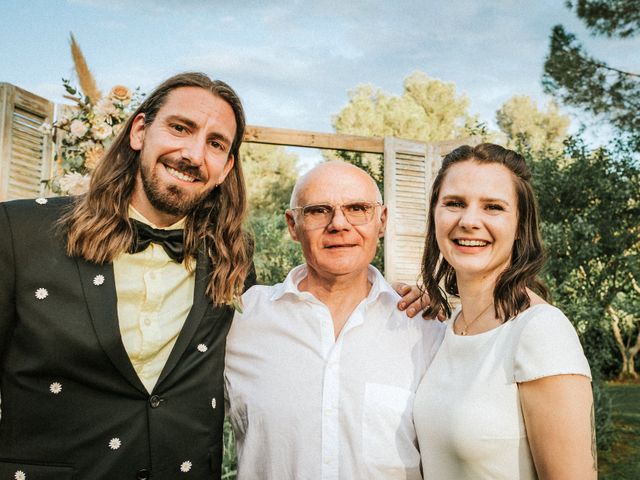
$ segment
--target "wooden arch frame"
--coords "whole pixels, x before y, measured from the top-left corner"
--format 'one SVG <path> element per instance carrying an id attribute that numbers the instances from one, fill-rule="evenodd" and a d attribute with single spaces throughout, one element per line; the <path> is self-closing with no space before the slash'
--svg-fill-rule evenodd
<path id="1" fill-rule="evenodd" d="M 275 145 L 350 151 L 354 152 L 383 154 L 384 158 L 384 201 L 388 209 L 388 220 L 384 243 L 384 264 L 385 276 L 389 282 L 400 281 L 411 284 L 417 284 L 426 230 L 426 220 L 431 186 L 444 155 L 463 144 L 475 145 L 480 141 L 475 137 L 470 137 L 448 141 L 426 143 L 392 137 L 371 137 L 292 130 L 247 125 L 243 142 Z"/>

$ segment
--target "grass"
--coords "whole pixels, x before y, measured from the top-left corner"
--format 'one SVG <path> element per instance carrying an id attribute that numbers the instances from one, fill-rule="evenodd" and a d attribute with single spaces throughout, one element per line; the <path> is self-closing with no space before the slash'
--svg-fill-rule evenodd
<path id="1" fill-rule="evenodd" d="M 599 480 L 635 480 L 640 479 L 640 383 L 610 383 L 605 387 L 612 399 L 614 431 L 614 440 L 611 449 L 607 452 L 599 452 Z"/>

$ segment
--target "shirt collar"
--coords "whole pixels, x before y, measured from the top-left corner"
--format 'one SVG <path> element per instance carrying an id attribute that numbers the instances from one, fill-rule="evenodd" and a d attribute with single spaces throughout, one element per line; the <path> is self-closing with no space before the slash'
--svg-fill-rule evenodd
<path id="1" fill-rule="evenodd" d="M 365 304 L 369 304 L 375 301 L 379 300 L 386 304 L 396 304 L 400 297 L 374 266 L 368 265 L 368 280 L 373 285 L 365 300 Z M 270 300 L 276 301 L 288 294 L 294 295 L 300 299 L 308 298 L 309 292 L 301 292 L 298 287 L 299 283 L 307 276 L 308 269 L 306 264 L 298 266 L 291 270 L 283 282 L 275 286 Z"/>
<path id="2" fill-rule="evenodd" d="M 160 227 L 156 225 L 149 220 L 142 214 L 138 211 L 129 203 L 128 212 L 129 218 L 137 220 L 150 226 L 155 229 L 170 230 L 175 230 L 184 229 L 186 222 L 186 216 L 182 218 L 173 224 L 169 226 L 165 227 Z"/>

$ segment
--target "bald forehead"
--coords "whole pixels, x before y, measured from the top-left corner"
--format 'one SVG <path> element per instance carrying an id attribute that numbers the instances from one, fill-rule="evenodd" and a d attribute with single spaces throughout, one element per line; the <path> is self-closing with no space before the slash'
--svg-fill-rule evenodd
<path id="1" fill-rule="evenodd" d="M 347 200 L 362 200 L 382 202 L 380 191 L 374 179 L 362 169 L 348 163 L 339 161 L 333 161 L 318 165 L 310 171 L 298 179 L 293 191 L 290 204 L 292 208 L 311 203 L 328 202 L 339 202 Z"/>

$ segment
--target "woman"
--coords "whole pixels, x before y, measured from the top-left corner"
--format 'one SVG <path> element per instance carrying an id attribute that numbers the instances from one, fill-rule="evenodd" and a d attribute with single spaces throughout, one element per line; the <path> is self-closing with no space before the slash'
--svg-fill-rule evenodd
<path id="1" fill-rule="evenodd" d="M 414 413 L 425 479 L 542 479 L 583 480 L 597 477 L 590 370 L 574 329 L 562 312 L 547 303 L 547 290 L 536 277 L 544 263 L 537 208 L 530 182 L 530 173 L 522 156 L 497 145 L 482 144 L 476 147 L 462 146 L 445 157 L 432 189 L 422 273 L 425 288 L 432 300 L 425 317 L 444 309 L 448 317 L 445 338 L 416 394 Z M 447 293 L 459 297 L 461 305 L 453 311 L 439 285 L 442 281 Z"/>

